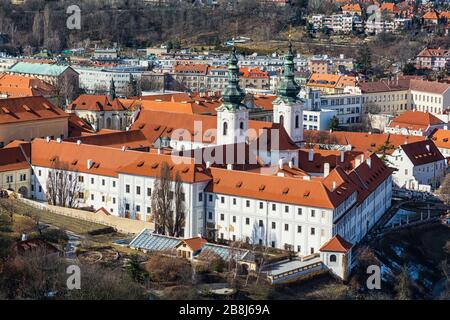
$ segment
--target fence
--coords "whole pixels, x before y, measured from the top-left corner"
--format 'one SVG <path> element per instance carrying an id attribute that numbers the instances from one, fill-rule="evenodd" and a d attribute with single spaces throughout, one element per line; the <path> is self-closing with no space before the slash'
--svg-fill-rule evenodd
<path id="1" fill-rule="evenodd" d="M 56 214 L 82 220 L 100 224 L 115 228 L 118 232 L 137 234 L 144 229 L 154 229 L 153 223 L 139 220 L 135 220 L 109 215 L 81 210 L 77 209 L 54 206 L 48 204 L 30 200 L 21 197 L 20 201 L 36 208 L 49 211 Z"/>

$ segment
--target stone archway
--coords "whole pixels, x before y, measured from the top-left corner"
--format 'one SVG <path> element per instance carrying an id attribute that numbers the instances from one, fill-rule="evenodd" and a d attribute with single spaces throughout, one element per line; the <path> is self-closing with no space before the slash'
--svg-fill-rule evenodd
<path id="1" fill-rule="evenodd" d="M 28 196 L 28 191 L 27 187 L 23 186 L 19 188 L 18 192 L 22 197 L 27 198 Z"/>

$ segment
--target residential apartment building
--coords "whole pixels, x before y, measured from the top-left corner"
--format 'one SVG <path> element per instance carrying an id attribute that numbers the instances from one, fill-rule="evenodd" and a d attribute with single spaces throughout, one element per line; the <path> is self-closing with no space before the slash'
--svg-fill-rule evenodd
<path id="1" fill-rule="evenodd" d="M 432 113 L 417 111 L 407 111 L 396 117 L 386 126 L 385 131 L 387 133 L 399 134 L 404 135 L 423 136 L 427 137 L 431 135 L 436 129 L 442 129 L 447 125 L 443 121 L 431 114 Z"/>
<path id="2" fill-rule="evenodd" d="M 448 130 L 448 126 L 437 130 L 432 134 L 431 139 L 435 144 L 445 158 L 450 159 L 450 130 Z"/>
<path id="3" fill-rule="evenodd" d="M 139 81 L 143 72 L 143 68 L 134 67 L 128 68 L 111 68 L 89 67 L 81 67 L 75 66 L 74 68 L 79 74 L 80 89 L 83 89 L 86 93 L 95 94 L 104 94 L 108 92 L 111 81 L 113 80 L 114 82 L 117 95 L 123 96 L 127 94 L 128 88 L 132 77 Z"/>
<path id="4" fill-rule="evenodd" d="M 450 49 L 443 49 L 439 48 L 437 49 L 429 48 L 425 48 L 417 55 L 416 62 L 416 68 L 421 69 L 444 70 L 450 68 Z"/>
<path id="5" fill-rule="evenodd" d="M 328 130 L 331 119 L 335 116 L 338 118 L 340 126 L 351 126 L 356 124 L 360 124 L 361 120 L 362 104 L 362 96 L 359 94 L 350 93 L 334 94 L 323 94 L 322 90 L 306 88 L 300 93 L 300 97 L 303 99 L 305 112 L 308 116 L 308 127 L 304 129 L 313 130 Z M 316 122 L 316 124 L 310 123 L 311 122 Z"/>
<path id="6" fill-rule="evenodd" d="M 392 154 L 387 155 L 387 159 L 397 171 L 393 172 L 393 181 L 396 187 L 410 190 L 419 191 L 430 192 L 438 188 L 445 174 L 447 165 L 446 160 L 432 140 L 426 140 L 417 142 L 400 145 Z"/>

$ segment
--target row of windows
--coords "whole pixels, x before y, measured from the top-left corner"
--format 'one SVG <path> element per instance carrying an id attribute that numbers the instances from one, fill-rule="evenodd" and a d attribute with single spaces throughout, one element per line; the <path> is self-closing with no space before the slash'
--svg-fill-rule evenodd
<path id="1" fill-rule="evenodd" d="M 13 183 L 14 181 L 14 177 L 13 175 L 9 175 L 7 176 L 6 177 L 6 183 Z M 19 181 L 24 182 L 22 181 L 26 181 L 27 177 L 27 175 L 25 174 L 20 174 L 19 179 Z"/>

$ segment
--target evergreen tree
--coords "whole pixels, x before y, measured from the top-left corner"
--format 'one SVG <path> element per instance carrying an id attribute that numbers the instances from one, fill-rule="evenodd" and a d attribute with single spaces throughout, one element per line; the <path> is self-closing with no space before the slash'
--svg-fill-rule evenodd
<path id="1" fill-rule="evenodd" d="M 367 44 L 363 44 L 358 50 L 357 52 L 356 59 L 356 70 L 361 73 L 367 76 L 368 75 L 372 72 L 372 58 L 370 49 Z"/>

